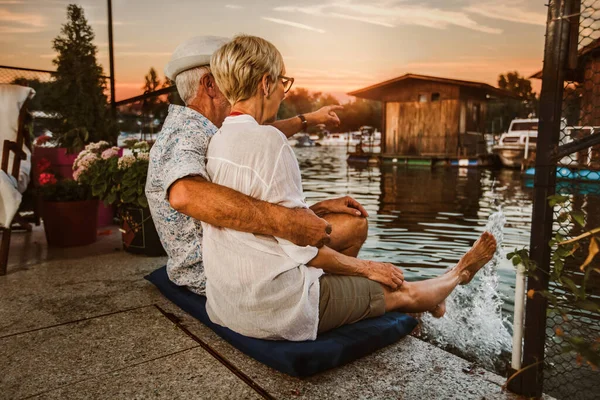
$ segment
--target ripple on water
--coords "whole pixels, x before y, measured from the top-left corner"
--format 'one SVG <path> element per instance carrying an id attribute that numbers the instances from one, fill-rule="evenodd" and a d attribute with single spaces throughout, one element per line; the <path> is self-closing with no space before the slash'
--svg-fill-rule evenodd
<path id="1" fill-rule="evenodd" d="M 316 147 L 295 149 L 302 173 L 304 193 L 309 204 L 329 198 L 350 195 L 363 204 L 369 213 L 369 236 L 358 257 L 392 263 L 404 269 L 406 280 L 421 280 L 436 276 L 453 266 L 475 241 L 488 224 L 488 217 L 497 210 L 497 204 L 502 204 L 506 222 L 504 233 L 504 244 L 507 249 L 526 246 L 529 242 L 532 200 L 532 190 L 523 185 L 518 171 L 506 170 L 495 171 L 479 169 L 441 169 L 390 167 L 359 168 L 347 165 L 345 148 Z M 509 328 L 513 307 L 515 272 L 510 262 L 498 258 L 496 285 L 500 316 L 495 321 L 502 320 L 505 327 Z M 476 308 L 475 313 L 484 313 L 485 309 Z"/>
<path id="2" fill-rule="evenodd" d="M 485 229 L 494 235 L 497 243 L 497 250 L 492 260 L 480 270 L 475 279 L 468 285 L 458 287 L 448 298 L 446 302 L 447 311 L 444 317 L 436 319 L 427 314 L 423 316 L 422 332 L 429 340 L 446 348 L 455 349 L 462 355 L 475 360 L 489 368 L 499 367 L 498 363 L 502 355 L 511 351 L 512 339 L 512 326 L 502 312 L 503 300 L 499 293 L 499 283 L 498 266 L 500 261 L 506 258 L 502 247 L 503 239 L 503 230 L 506 220 L 504 213 L 500 211 L 491 215 Z"/>

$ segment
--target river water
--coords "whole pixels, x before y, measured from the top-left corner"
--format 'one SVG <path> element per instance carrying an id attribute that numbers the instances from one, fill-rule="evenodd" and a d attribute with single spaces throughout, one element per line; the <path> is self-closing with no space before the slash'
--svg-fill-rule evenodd
<path id="1" fill-rule="evenodd" d="M 329 198 L 350 195 L 363 204 L 369 213 L 369 236 L 358 257 L 389 262 L 403 268 L 407 280 L 420 280 L 436 276 L 455 264 L 488 226 L 494 226 L 492 215 L 502 208 L 500 227 L 503 223 L 503 248 L 506 253 L 529 245 L 531 226 L 533 183 L 531 179 L 523 179 L 519 171 L 505 169 L 397 167 L 369 167 L 351 166 L 346 163 L 346 149 L 337 147 L 295 148 L 302 173 L 304 193 L 309 204 Z M 423 318 L 425 338 L 461 356 L 504 374 L 510 356 L 510 335 L 512 331 L 515 271 L 510 261 L 500 255 L 479 274 L 479 282 L 459 288 L 447 302 L 456 309 L 448 314 L 451 320 L 431 323 L 431 318 Z M 582 389 L 579 399 L 595 398 L 598 374 L 585 366 L 578 367 L 574 354 L 564 355 L 555 336 L 547 339 L 546 391 L 558 398 L 573 398 L 570 392 L 575 387 Z M 600 185 L 559 181 L 556 190 L 569 196 L 569 210 L 583 211 L 586 216 L 586 230 L 600 226 Z M 582 318 L 573 334 L 596 335 L 598 331 L 598 318 Z M 585 231 L 573 224 L 553 227 L 569 237 Z M 587 291 L 600 298 L 600 281 L 592 279 Z M 548 334 L 556 326 L 560 326 L 562 320 L 549 321 Z M 472 335 L 460 333 L 463 328 L 472 331 Z M 498 300 L 502 301 L 501 312 L 497 312 Z M 464 292 L 469 286 L 475 286 L 472 292 Z M 556 382 L 555 388 L 548 382 Z"/>
<path id="2" fill-rule="evenodd" d="M 337 147 L 295 148 L 302 173 L 304 193 L 309 204 L 328 198 L 350 195 L 363 204 L 369 213 L 369 236 L 359 256 L 365 259 L 390 262 L 404 269 L 406 280 L 419 280 L 437 276 L 456 263 L 485 229 L 489 216 L 501 206 L 506 218 L 504 233 L 504 248 L 508 251 L 529 245 L 532 205 L 532 188 L 522 181 L 519 171 L 506 170 L 406 167 L 369 167 L 351 166 L 346 163 L 346 149 Z M 496 268 L 499 276 L 498 289 L 503 305 L 503 315 L 512 322 L 515 278 L 515 269 L 508 260 L 501 260 Z"/>

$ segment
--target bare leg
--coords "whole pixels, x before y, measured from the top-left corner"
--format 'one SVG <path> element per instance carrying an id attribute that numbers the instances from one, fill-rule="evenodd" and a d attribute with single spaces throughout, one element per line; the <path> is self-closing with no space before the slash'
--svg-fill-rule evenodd
<path id="1" fill-rule="evenodd" d="M 490 233 L 485 232 L 474 245 L 461 259 L 456 266 L 446 273 L 436 278 L 417 282 L 405 282 L 397 291 L 392 291 L 384 287 L 386 311 L 395 310 L 412 313 L 430 311 L 434 313 L 436 308 L 445 306 L 445 300 L 458 284 L 468 284 L 479 269 L 491 260 L 496 249 L 496 241 Z"/>
<path id="2" fill-rule="evenodd" d="M 356 257 L 358 254 L 367 237 L 368 229 L 368 223 L 366 218 L 353 216 L 348 214 L 338 213 L 333 214 L 327 214 L 322 217 L 332 225 L 331 241 L 327 246 L 347 256 Z"/>

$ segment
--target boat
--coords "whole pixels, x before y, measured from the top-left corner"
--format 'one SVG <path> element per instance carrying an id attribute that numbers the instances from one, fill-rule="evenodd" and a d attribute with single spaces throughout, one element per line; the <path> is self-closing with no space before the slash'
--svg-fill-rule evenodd
<path id="1" fill-rule="evenodd" d="M 360 142 L 360 132 L 350 132 L 348 133 L 330 133 L 326 135 L 319 141 L 322 146 L 357 146 Z"/>
<path id="2" fill-rule="evenodd" d="M 361 134 L 361 146 L 362 150 L 366 153 L 381 153 L 381 133 L 374 128 L 369 126 L 363 126 L 358 130 Z"/>
<path id="3" fill-rule="evenodd" d="M 497 145 L 492 147 L 493 153 L 498 156 L 503 166 L 511 168 L 520 168 L 526 160 L 530 160 L 535 158 L 538 130 L 539 118 L 531 118 L 529 119 L 514 119 L 511 123 L 508 132 L 502 134 Z"/>
<path id="4" fill-rule="evenodd" d="M 309 135 L 305 134 L 297 138 L 297 143 L 294 145 L 297 147 L 313 147 L 315 146 L 315 142 L 314 141 L 310 139 Z"/>

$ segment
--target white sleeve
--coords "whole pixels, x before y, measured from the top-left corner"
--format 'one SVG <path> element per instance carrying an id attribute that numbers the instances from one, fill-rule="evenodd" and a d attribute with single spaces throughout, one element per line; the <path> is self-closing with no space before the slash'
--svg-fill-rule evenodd
<path id="1" fill-rule="evenodd" d="M 278 157 L 274 164 L 275 168 L 270 182 L 267 197 L 269 202 L 290 208 L 309 208 L 304 200 L 302 189 L 301 175 L 297 160 L 293 151 L 286 141 L 279 151 Z M 311 246 L 299 246 L 287 240 L 275 237 L 284 251 L 290 258 L 300 264 L 306 264 L 314 258 L 318 253 L 318 248 Z"/>
<path id="2" fill-rule="evenodd" d="M 293 243 L 284 239 L 276 237 L 277 240 L 281 247 L 288 256 L 293 260 L 299 264 L 308 264 L 311 260 L 317 256 L 318 252 L 318 248 L 311 246 L 304 246 L 304 247 L 296 245 Z"/>

